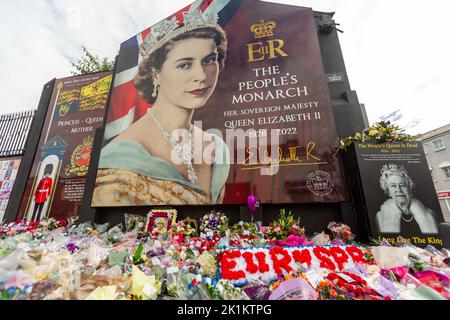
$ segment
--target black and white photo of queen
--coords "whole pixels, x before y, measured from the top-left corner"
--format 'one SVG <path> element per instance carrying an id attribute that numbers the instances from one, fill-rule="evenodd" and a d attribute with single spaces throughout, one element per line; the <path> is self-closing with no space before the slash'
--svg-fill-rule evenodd
<path id="1" fill-rule="evenodd" d="M 384 201 L 376 215 L 376 223 L 379 233 L 398 234 L 406 230 L 410 233 L 417 234 L 438 234 L 438 227 L 434 212 L 428 208 L 418 199 L 413 196 L 415 185 L 404 166 L 395 164 L 385 164 L 380 171 L 380 187 L 389 198 Z"/>

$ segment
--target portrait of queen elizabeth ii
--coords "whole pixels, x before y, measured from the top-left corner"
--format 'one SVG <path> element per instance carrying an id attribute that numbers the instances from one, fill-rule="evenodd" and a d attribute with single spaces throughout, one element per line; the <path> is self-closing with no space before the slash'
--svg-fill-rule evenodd
<path id="1" fill-rule="evenodd" d="M 380 171 L 380 187 L 388 197 L 381 206 L 375 217 L 377 228 L 380 233 L 398 234 L 406 230 L 414 234 L 438 234 L 438 227 L 434 212 L 428 208 L 418 199 L 413 196 L 413 192 L 415 188 L 415 184 L 409 175 L 406 169 L 403 165 L 391 164 L 385 164 Z"/>
<path id="2" fill-rule="evenodd" d="M 196 109 L 204 107 L 216 88 L 220 71 L 224 68 L 227 49 L 227 40 L 225 32 L 217 22 L 217 15 L 206 14 L 195 11 L 183 13 L 184 17 L 182 23 L 175 17 L 161 22 L 154 26 L 140 48 L 141 59 L 134 82 L 140 97 L 152 106 L 145 115 L 135 122 L 103 148 L 101 152 L 92 206 L 123 206 L 199 204 L 217 204 L 223 201 L 225 186 L 229 171 L 229 151 L 224 141 L 219 136 L 205 132 L 191 122 Z"/>

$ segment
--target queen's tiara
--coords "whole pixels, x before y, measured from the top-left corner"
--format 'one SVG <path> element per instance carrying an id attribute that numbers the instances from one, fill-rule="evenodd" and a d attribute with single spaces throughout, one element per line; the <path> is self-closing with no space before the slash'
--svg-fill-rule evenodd
<path id="1" fill-rule="evenodd" d="M 170 40 L 186 32 L 202 28 L 209 27 L 220 28 L 218 21 L 219 17 L 217 13 L 213 14 L 206 13 L 202 13 L 198 11 L 187 11 L 183 13 L 183 23 L 180 24 L 175 16 L 170 19 L 164 20 L 151 28 L 151 33 L 147 36 L 142 45 L 139 53 L 143 56 L 148 55 L 161 47 Z"/>
<path id="2" fill-rule="evenodd" d="M 380 171 L 381 174 L 389 173 L 394 171 L 398 172 L 399 171 L 403 173 L 407 174 L 407 171 L 404 165 L 390 164 L 386 164 L 384 165 L 383 165 Z"/>

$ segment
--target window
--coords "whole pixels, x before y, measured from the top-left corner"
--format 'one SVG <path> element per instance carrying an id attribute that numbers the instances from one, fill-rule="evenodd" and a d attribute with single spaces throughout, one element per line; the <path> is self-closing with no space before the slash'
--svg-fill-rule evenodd
<path id="1" fill-rule="evenodd" d="M 433 182 L 435 182 L 436 184 L 437 181 L 433 168 L 428 169 L 430 170 L 430 172 Z"/>
<path id="2" fill-rule="evenodd" d="M 433 140 L 432 142 L 433 148 L 435 152 L 440 151 L 445 149 L 445 145 L 443 140 L 444 139 L 440 138 L 436 140 Z"/>
<path id="3" fill-rule="evenodd" d="M 450 166 L 445 167 L 441 168 L 445 179 L 450 180 Z"/>

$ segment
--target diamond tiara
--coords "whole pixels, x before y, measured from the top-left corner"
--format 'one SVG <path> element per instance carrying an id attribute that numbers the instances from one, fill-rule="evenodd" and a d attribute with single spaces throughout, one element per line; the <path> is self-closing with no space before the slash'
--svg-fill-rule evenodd
<path id="1" fill-rule="evenodd" d="M 390 164 L 386 164 L 384 165 L 383 165 L 380 171 L 380 172 L 382 175 L 387 172 L 395 171 L 399 171 L 404 173 L 407 174 L 407 171 L 404 165 Z"/>
<path id="2" fill-rule="evenodd" d="M 180 24 L 175 16 L 170 19 L 164 20 L 151 28 L 151 33 L 147 36 L 142 45 L 140 52 L 142 56 L 148 55 L 161 47 L 170 40 L 186 32 L 202 28 L 208 27 L 221 28 L 218 24 L 219 17 L 217 13 L 213 14 L 203 13 L 196 11 L 190 12 L 183 12 L 184 23 Z"/>

